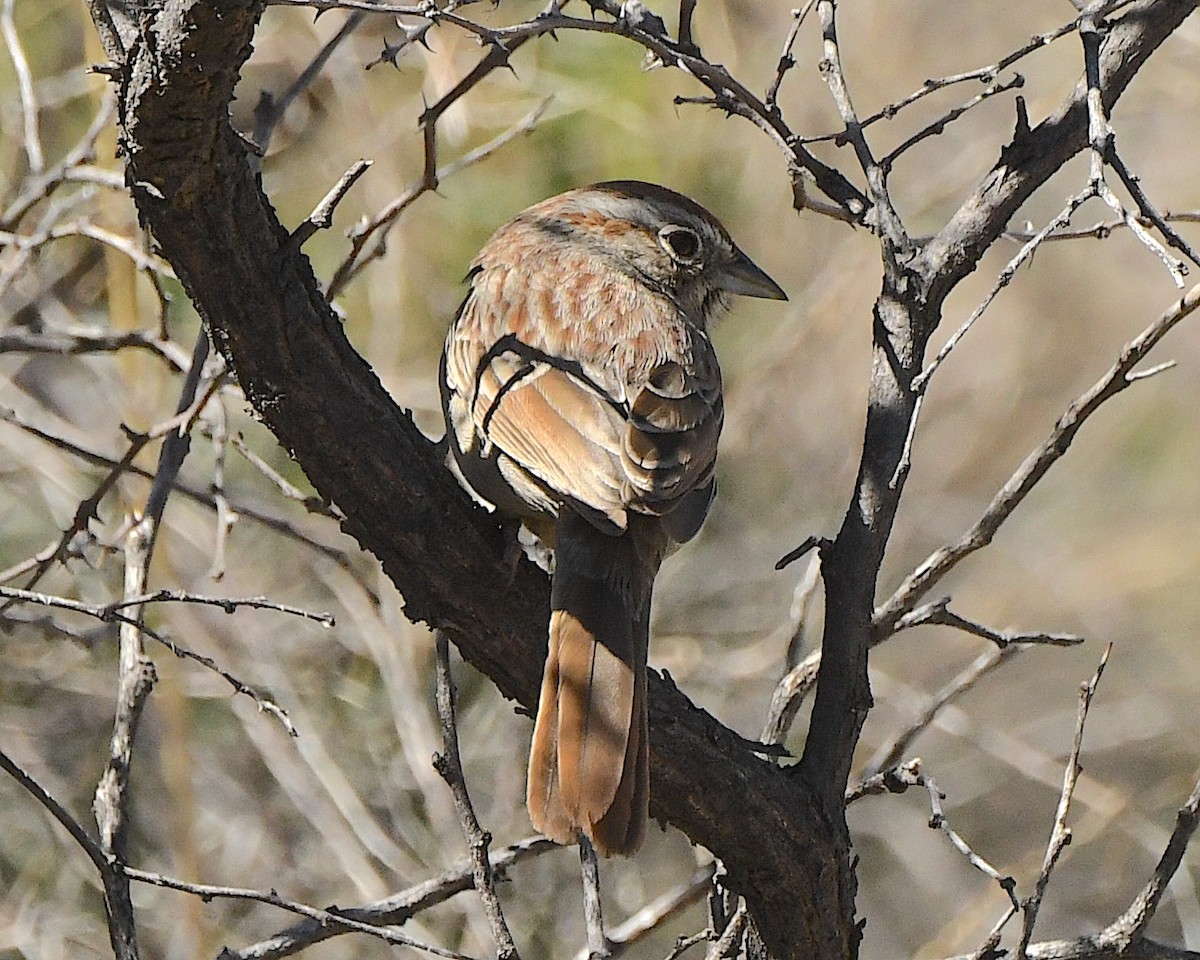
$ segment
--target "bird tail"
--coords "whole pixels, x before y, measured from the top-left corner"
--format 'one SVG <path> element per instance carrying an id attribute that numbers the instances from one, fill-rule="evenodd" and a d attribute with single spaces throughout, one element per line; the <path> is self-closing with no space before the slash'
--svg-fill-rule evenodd
<path id="1" fill-rule="evenodd" d="M 648 813 L 649 787 L 646 675 L 650 597 L 661 551 L 649 549 L 630 531 L 618 538 L 601 532 L 582 518 L 564 516 L 558 523 L 548 650 L 530 756 L 527 801 L 533 827 L 559 843 L 572 843 L 581 831 L 603 855 L 631 854 L 642 844 Z"/>

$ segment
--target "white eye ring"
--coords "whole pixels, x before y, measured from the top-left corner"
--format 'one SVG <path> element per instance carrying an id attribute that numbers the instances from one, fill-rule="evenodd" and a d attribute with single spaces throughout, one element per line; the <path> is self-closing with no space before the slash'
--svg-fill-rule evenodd
<path id="1" fill-rule="evenodd" d="M 677 225 L 671 225 L 661 229 L 658 234 L 660 244 L 670 257 L 680 263 L 687 265 L 695 264 L 701 259 L 703 248 L 701 238 L 697 232 L 689 227 Z"/>

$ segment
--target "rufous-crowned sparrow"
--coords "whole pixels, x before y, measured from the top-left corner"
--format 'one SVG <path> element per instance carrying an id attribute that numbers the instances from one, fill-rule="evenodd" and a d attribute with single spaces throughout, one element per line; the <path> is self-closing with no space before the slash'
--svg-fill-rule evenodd
<path id="1" fill-rule="evenodd" d="M 441 372 L 441 394 L 454 466 L 471 491 L 501 512 L 518 518 L 554 550 L 549 641 L 529 764 L 527 802 L 533 826 L 560 843 L 572 843 L 582 831 L 604 855 L 633 853 L 644 836 L 649 796 L 646 668 L 652 583 L 667 552 L 696 535 L 715 493 L 714 465 L 723 417 L 721 374 L 706 328 L 727 309 L 731 294 L 786 300 L 784 292 L 736 246 L 716 218 L 695 202 L 664 187 L 622 180 L 574 190 L 536 204 L 499 229 L 476 256 L 469 273 L 470 291 L 446 340 Z"/>

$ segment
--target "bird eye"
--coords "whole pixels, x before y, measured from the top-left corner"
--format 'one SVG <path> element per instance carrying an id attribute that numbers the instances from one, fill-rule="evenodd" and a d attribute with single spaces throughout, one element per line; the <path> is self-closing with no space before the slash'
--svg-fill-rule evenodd
<path id="1" fill-rule="evenodd" d="M 689 264 L 695 262 L 699 257 L 702 246 L 700 238 L 696 232 L 689 228 L 680 226 L 669 226 L 659 231 L 659 239 L 666 252 L 674 259 L 682 263 Z"/>

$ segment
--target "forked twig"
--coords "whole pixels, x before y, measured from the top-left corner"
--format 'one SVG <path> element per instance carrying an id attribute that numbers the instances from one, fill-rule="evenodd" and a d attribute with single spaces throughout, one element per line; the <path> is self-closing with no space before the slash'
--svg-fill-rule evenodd
<path id="1" fill-rule="evenodd" d="M 990 543 L 996 532 L 1053 465 L 1066 453 L 1082 425 L 1108 400 L 1142 378 L 1133 371 L 1168 332 L 1200 306 L 1200 284 L 1191 289 L 1123 348 L 1113 366 L 1090 388 L 1069 405 L 1045 441 L 1032 451 L 995 496 L 979 520 L 955 543 L 935 551 L 904 580 L 888 600 L 877 608 L 874 618 L 876 641 L 894 633 L 900 621 L 930 589 L 965 558 Z"/>
<path id="2" fill-rule="evenodd" d="M 547 108 L 550 100 L 546 99 L 517 123 L 486 143 L 440 168 L 436 166 L 436 154 L 433 150 L 432 132 L 426 134 L 426 168 L 421 179 L 369 220 L 353 229 L 350 234 L 351 249 L 330 280 L 326 294 L 327 301 L 332 301 L 367 264 L 384 255 L 386 232 L 417 199 L 460 171 L 486 158 L 517 137 L 531 131 Z M 456 91 L 450 91 L 438 102 L 448 105 L 447 99 Z M 431 119 L 425 128 L 428 132 L 435 129 Z M 431 170 L 429 163 L 435 164 Z"/>
<path id="3" fill-rule="evenodd" d="M 715 870 L 715 861 L 698 868 L 689 880 L 666 892 L 637 911 L 620 924 L 605 932 L 605 943 L 609 957 L 615 958 L 626 954 L 631 947 L 656 930 L 687 907 L 703 898 L 711 885 Z M 576 960 L 588 960 L 590 952 L 587 948 L 576 954 Z"/>

